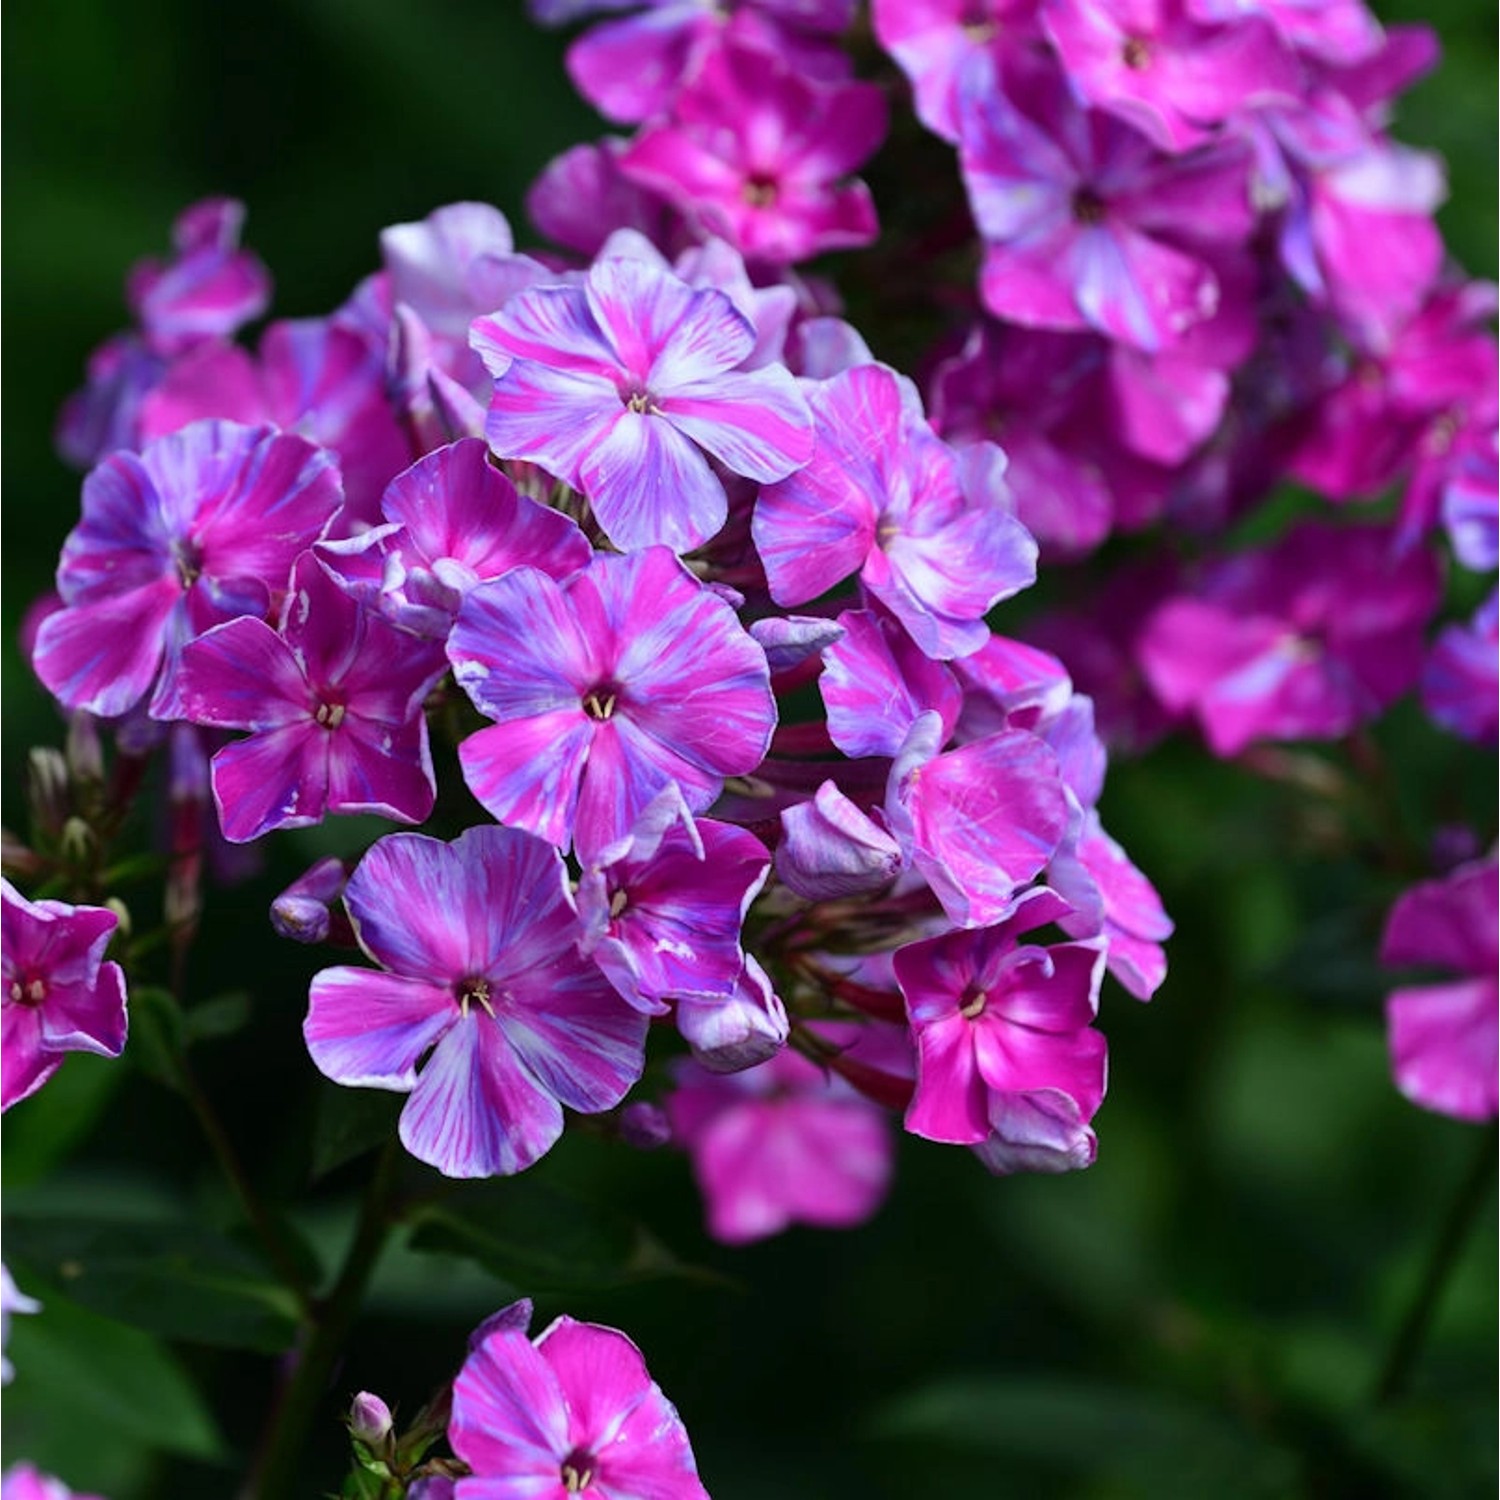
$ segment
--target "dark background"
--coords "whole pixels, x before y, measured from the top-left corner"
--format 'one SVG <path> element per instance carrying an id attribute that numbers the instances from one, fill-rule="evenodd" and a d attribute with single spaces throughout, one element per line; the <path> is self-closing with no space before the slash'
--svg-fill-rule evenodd
<path id="1" fill-rule="evenodd" d="M 1343 810 L 1177 745 L 1111 772 L 1104 819 L 1160 888 L 1178 924 L 1169 982 L 1149 1008 L 1110 986 L 1101 1020 L 1112 1046 L 1098 1166 L 1073 1178 L 990 1180 L 967 1153 L 903 1139 L 892 1198 L 873 1223 L 851 1234 L 801 1231 L 734 1253 L 706 1241 L 685 1161 L 574 1135 L 532 1177 L 639 1219 L 682 1259 L 720 1274 L 539 1297 L 542 1317 L 566 1310 L 628 1329 L 687 1421 L 707 1485 L 719 1500 L 788 1496 L 1493 1495 L 1496 1217 L 1490 1192 L 1457 1256 L 1408 1397 L 1375 1411 L 1368 1396 L 1485 1132 L 1417 1111 L 1390 1084 L 1373 954 L 1385 912 L 1406 877 L 1390 866 L 1368 807 Z M 464 196 L 497 202 L 525 241 L 524 186 L 554 153 L 600 129 L 561 71 L 562 40 L 533 30 L 510 0 L 307 0 L 242 7 L 175 0 L 11 0 L 4 15 L 4 813 L 23 829 L 26 748 L 61 742 L 62 726 L 15 650 L 16 629 L 77 515 L 78 480 L 50 452 L 53 415 L 94 345 L 125 322 L 120 279 L 137 256 L 164 251 L 171 216 L 198 196 L 227 191 L 248 203 L 247 239 L 274 271 L 278 317 L 327 312 L 377 263 L 377 231 Z M 5 1396 L 6 1461 L 29 1457 L 112 1498 L 231 1494 L 269 1397 L 272 1361 L 184 1339 L 165 1347 L 90 1320 L 33 1280 L 50 1311 L 13 1332 L 18 1379 Z M 361 848 L 373 829 L 344 825 L 283 839 L 265 875 L 214 895 L 187 985 L 194 1003 L 239 985 L 251 994 L 250 1027 L 199 1049 L 201 1072 L 259 1180 L 328 1259 L 338 1255 L 369 1160 L 305 1185 L 320 1084 L 299 1043 L 308 976 L 327 958 L 271 940 L 262 916 L 269 898 L 316 850 Z M 130 1066 L 79 1058 L 5 1123 L 7 1211 L 225 1223 L 234 1216 L 182 1103 Z M 1446 63 L 1402 105 L 1397 134 L 1448 155 L 1453 193 L 1441 221 L 1456 255 L 1476 274 L 1495 268 L 1494 34 L 1483 6 L 1409 1 L 1382 14 L 1431 20 L 1445 37 Z M 464 1260 L 401 1249 L 384 1262 L 337 1388 L 377 1390 L 410 1415 L 458 1363 L 468 1329 L 515 1293 Z M 1494 760 L 1443 738 L 1408 704 L 1377 731 L 1394 786 L 1372 794 L 1419 844 L 1444 821 L 1494 833 Z M 306 1474 L 307 1495 L 337 1486 L 342 1440 L 330 1400 Z M 205 1392 L 217 1434 L 185 1395 L 184 1372 Z"/>

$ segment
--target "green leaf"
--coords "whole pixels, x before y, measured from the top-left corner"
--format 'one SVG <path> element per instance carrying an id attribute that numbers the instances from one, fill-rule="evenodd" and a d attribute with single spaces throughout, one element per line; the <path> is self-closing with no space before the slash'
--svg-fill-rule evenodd
<path id="1" fill-rule="evenodd" d="M 46 1087 L 27 1101 L 26 1109 L 7 1114 L 4 1129 L 4 1184 L 9 1190 L 38 1182 L 70 1156 L 76 1146 L 81 1144 L 127 1074 L 116 1060 L 82 1052 L 68 1058 Z"/>
<path id="2" fill-rule="evenodd" d="M 489 1272 L 527 1293 L 599 1290 L 670 1276 L 719 1281 L 711 1272 L 685 1264 L 639 1224 L 525 1178 L 491 1182 L 454 1192 L 441 1203 L 420 1206 L 412 1215 L 412 1249 L 456 1254 L 476 1261 Z"/>
<path id="3" fill-rule="evenodd" d="M 20 1216 L 8 1215 L 4 1230 L 7 1261 L 29 1267 L 35 1279 L 59 1288 L 81 1305 L 139 1328 L 194 1342 L 277 1353 L 290 1346 L 297 1328 L 296 1302 L 288 1290 L 271 1278 L 259 1260 L 229 1240 L 193 1223 L 90 1219 L 79 1216 Z"/>
<path id="4" fill-rule="evenodd" d="M 184 1045 L 184 1019 L 182 1009 L 171 992 L 156 986 L 133 986 L 129 995 L 130 1018 L 130 1035 L 126 1056 L 147 1075 L 171 1088 L 182 1089 L 179 1059 Z"/>
<path id="5" fill-rule="evenodd" d="M 885 1407 L 872 1426 L 872 1436 L 925 1441 L 1039 1463 L 1063 1472 L 1109 1481 L 1124 1493 L 1159 1500 L 1198 1500 L 1211 1494 L 1218 1500 L 1275 1500 L 1293 1490 L 1296 1462 L 1288 1452 L 1256 1437 L 1214 1410 L 1170 1395 L 1110 1385 L 1038 1380 L 975 1380 L 939 1383 Z"/>
<path id="6" fill-rule="evenodd" d="M 5 1396 L 6 1444 L 44 1467 L 66 1472 L 74 1484 L 96 1484 L 87 1466 L 100 1451 L 124 1446 L 211 1460 L 223 1456 L 224 1445 L 211 1414 L 172 1354 L 154 1337 L 77 1306 L 56 1291 L 42 1293 L 42 1314 L 14 1320 L 8 1352 L 17 1373 Z"/>
<path id="7" fill-rule="evenodd" d="M 405 1096 L 381 1090 L 347 1088 L 325 1083 L 319 1095 L 313 1134 L 311 1176 L 315 1180 L 383 1143 L 394 1135 Z"/>
<path id="8" fill-rule="evenodd" d="M 231 991 L 192 1006 L 183 1016 L 183 1036 L 187 1043 L 220 1038 L 234 1034 L 247 1024 L 251 1016 L 250 996 L 246 991 Z"/>

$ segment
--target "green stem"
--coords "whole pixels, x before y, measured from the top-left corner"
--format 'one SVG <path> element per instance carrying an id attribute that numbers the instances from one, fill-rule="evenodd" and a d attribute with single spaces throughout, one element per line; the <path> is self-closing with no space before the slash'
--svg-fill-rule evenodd
<path id="1" fill-rule="evenodd" d="M 1496 1174 L 1498 1130 L 1493 1126 L 1485 1128 L 1480 1145 L 1449 1209 L 1429 1255 L 1417 1292 L 1405 1315 L 1376 1384 L 1372 1398 L 1376 1405 L 1395 1400 L 1407 1388 L 1450 1274 L 1457 1263 L 1469 1233 L 1489 1195 Z"/>
<path id="2" fill-rule="evenodd" d="M 215 1110 L 185 1055 L 177 1057 L 178 1076 L 184 1094 L 228 1183 L 278 1277 L 294 1295 L 304 1318 L 310 1317 L 313 1307 L 313 1291 L 296 1256 L 273 1217 L 254 1189 Z"/>
<path id="3" fill-rule="evenodd" d="M 383 1150 L 366 1191 L 357 1228 L 337 1280 L 327 1299 L 315 1310 L 312 1334 L 296 1361 L 275 1410 L 259 1462 L 244 1494 L 252 1500 L 279 1500 L 296 1493 L 305 1465 L 304 1447 L 319 1405 L 324 1397 L 336 1363 L 361 1308 L 366 1288 L 384 1247 L 391 1225 L 389 1206 L 401 1149 L 393 1136 Z"/>

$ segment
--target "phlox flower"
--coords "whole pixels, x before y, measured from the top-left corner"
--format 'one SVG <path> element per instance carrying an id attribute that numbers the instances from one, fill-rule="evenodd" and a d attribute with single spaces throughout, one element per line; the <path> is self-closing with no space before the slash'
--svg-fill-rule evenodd
<path id="1" fill-rule="evenodd" d="M 455 1380 L 448 1436 L 454 1451 L 472 1472 L 454 1485 L 455 1500 L 497 1500 L 524 1495 L 530 1500 L 568 1500 L 579 1494 L 600 1500 L 707 1500 L 685 1428 L 674 1406 L 650 1377 L 638 1347 L 620 1331 L 561 1316 L 532 1341 L 527 1335 L 532 1305 L 524 1301 L 500 1312 L 475 1332 L 467 1359 Z"/>
<path id="2" fill-rule="evenodd" d="M 851 1227 L 871 1217 L 886 1193 L 893 1165 L 892 1141 L 886 1111 L 802 1055 L 788 1049 L 762 1065 L 727 1076 L 707 1072 L 691 1061 L 677 1064 L 675 1087 L 665 1102 L 676 1141 L 690 1152 L 695 1178 L 706 1202 L 709 1233 L 727 1244 L 742 1244 L 777 1233 L 797 1222 L 823 1227 Z M 863 1027 L 844 1027 L 830 1041 L 848 1043 Z"/>
<path id="3" fill-rule="evenodd" d="M 1049 1110 L 1059 1094 L 1071 1102 L 1085 1125 L 1102 1100 L 1105 1086 L 1105 1040 L 1092 1026 L 1104 964 L 1103 946 L 1098 940 L 1048 945 L 1018 942 L 1020 936 L 1067 913 L 1068 905 L 1052 891 L 1038 890 L 1019 898 L 1008 917 L 990 927 L 957 931 L 908 945 L 895 953 L 894 965 L 918 1049 L 916 1090 L 906 1117 L 907 1129 L 928 1139 L 978 1145 L 995 1133 L 994 1111 Z"/>
<path id="4" fill-rule="evenodd" d="M 1496 930 L 1500 925 L 1500 871 L 1494 856 L 1459 867 L 1443 879 L 1418 884 L 1399 898 L 1388 919 L 1381 947 L 1381 962 L 1388 966 L 1421 966 L 1448 971 L 1454 977 L 1442 983 L 1404 987 L 1390 993 L 1386 1006 L 1393 1069 L 1400 1092 L 1420 1106 L 1464 1120 L 1480 1122 L 1496 1118 L 1500 987 L 1496 987 L 1500 953 Z"/>
<path id="5" fill-rule="evenodd" d="M 775 601 L 792 606 L 811 600 L 857 571 L 864 589 L 894 614 L 923 652 L 937 658 L 963 656 L 981 648 L 989 634 L 982 617 L 996 603 L 1030 585 L 1035 577 L 1036 545 L 1005 507 L 999 451 L 985 443 L 957 455 L 912 413 L 902 381 L 886 366 L 870 365 L 844 372 L 810 389 L 809 398 L 816 420 L 817 444 L 808 466 L 789 478 L 763 488 L 755 508 L 751 530 Z"/>
<path id="6" fill-rule="evenodd" d="M 156 440 L 138 454 L 117 452 L 89 475 L 83 486 L 82 518 L 65 543 L 56 581 L 65 607 L 49 616 L 38 630 L 32 665 L 45 685 L 67 706 L 107 717 L 125 713 L 154 688 L 149 707 L 154 718 L 177 717 L 176 682 L 181 646 L 194 635 L 239 615 L 265 616 L 285 589 L 294 558 L 324 533 L 342 498 L 333 456 L 294 436 L 223 421 L 204 421 Z"/>
<path id="7" fill-rule="evenodd" d="M 23 1462 L 15 1465 L 0 1480 L 0 1500 L 101 1500 L 101 1497 L 73 1491 L 60 1480 L 42 1473 L 31 1464 Z"/>
<path id="8" fill-rule="evenodd" d="M 436 793 L 422 701 L 446 665 L 436 646 L 417 642 L 347 596 L 310 551 L 295 566 L 278 633 L 258 618 L 241 617 L 207 632 L 184 648 L 179 684 L 181 713 L 189 722 L 250 731 L 250 737 L 219 749 L 212 760 L 212 786 L 225 838 L 245 843 L 275 828 L 313 825 L 330 813 L 371 812 L 418 823 L 430 813 Z"/>
<path id="9" fill-rule="evenodd" d="M 887 115 L 884 95 L 876 85 L 859 82 L 819 82 L 775 50 L 725 37 L 705 58 L 675 96 L 670 115 L 646 125 L 619 159 L 621 172 L 664 198 L 700 229 L 728 240 L 749 260 L 785 266 L 830 250 L 869 244 L 879 231 L 873 201 L 865 183 L 848 177 L 874 153 L 886 133 Z"/>
<path id="10" fill-rule="evenodd" d="M 1430 719 L 1449 731 L 1476 744 L 1495 746 L 1500 733 L 1500 597 L 1493 590 L 1469 622 L 1450 625 L 1442 629 L 1424 664 L 1420 684 L 1421 702 Z"/>
<path id="11" fill-rule="evenodd" d="M 801 466 L 812 452 L 811 422 L 793 377 L 783 368 L 739 369 L 756 344 L 755 330 L 722 292 L 693 289 L 672 274 L 635 258 L 597 261 L 580 286 L 544 286 L 524 291 L 494 315 L 475 320 L 471 339 L 496 379 L 485 431 L 498 456 L 532 461 L 588 496 L 599 524 L 615 544 L 629 550 L 663 543 L 682 553 L 706 541 L 723 526 L 728 510 L 723 484 L 709 465 L 709 454 L 731 472 L 763 483 L 784 477 Z"/>
<path id="12" fill-rule="evenodd" d="M 37 1091 L 55 1073 L 67 1051 L 86 1051 L 117 1058 L 124 1048 L 128 1026 L 124 975 L 119 965 L 102 957 L 117 926 L 119 917 L 107 908 L 69 905 L 55 900 L 29 901 L 6 880 L 0 880 L 0 1059 L 3 1063 L 0 1109 L 6 1109 Z"/>
<path id="13" fill-rule="evenodd" d="M 725 777 L 753 772 L 766 753 L 776 716 L 765 653 L 740 625 L 728 603 L 697 581 L 667 549 L 658 547 L 626 556 L 602 554 L 562 583 L 529 566 L 473 588 L 465 598 L 447 648 L 457 681 L 494 726 L 474 733 L 459 746 L 464 778 L 480 802 L 499 820 L 528 830 L 563 849 L 574 843 L 586 862 L 627 833 L 651 799 L 674 781 L 691 811 L 704 811 L 718 795 Z"/>
<path id="14" fill-rule="evenodd" d="M 615 1106 L 642 1072 L 647 1019 L 622 1001 L 595 965 L 577 950 L 581 930 L 568 892 L 565 868 L 556 850 L 518 830 L 479 825 L 450 844 L 415 834 L 392 834 L 375 843 L 351 876 L 343 898 L 361 946 L 382 968 L 338 967 L 324 970 L 313 979 L 304 1033 L 315 1066 L 337 1083 L 410 1093 L 400 1119 L 400 1138 L 412 1154 L 453 1178 L 516 1173 L 540 1158 L 562 1133 L 562 1106 L 591 1114 Z"/>

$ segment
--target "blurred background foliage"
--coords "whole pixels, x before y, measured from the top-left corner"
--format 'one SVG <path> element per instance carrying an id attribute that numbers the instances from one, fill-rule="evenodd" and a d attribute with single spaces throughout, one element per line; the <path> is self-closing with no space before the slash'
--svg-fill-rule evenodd
<path id="1" fill-rule="evenodd" d="M 533 1174 L 424 1202 L 382 1266 L 335 1391 L 377 1390 L 409 1417 L 458 1364 L 471 1326 L 515 1294 L 629 1330 L 685 1418 L 717 1500 L 802 1496 L 1475 1496 L 1495 1493 L 1496 1241 L 1491 1134 L 1417 1111 L 1389 1083 L 1374 951 L 1390 899 L 1419 872 L 1390 858 L 1391 831 L 1419 851 L 1449 822 L 1495 835 L 1494 761 L 1442 737 L 1408 707 L 1374 732 L 1390 781 L 1354 777 L 1342 804 L 1220 764 L 1182 743 L 1112 769 L 1103 816 L 1161 890 L 1178 924 L 1169 982 L 1149 1009 L 1110 987 L 1102 1018 L 1113 1056 L 1097 1167 L 1073 1178 L 991 1180 L 966 1153 L 904 1138 L 890 1202 L 859 1232 L 792 1234 L 733 1253 L 707 1241 L 684 1157 L 636 1153 L 579 1129 Z M 277 316 L 327 312 L 377 263 L 377 230 L 465 196 L 497 202 L 520 227 L 523 189 L 550 155 L 601 130 L 565 81 L 561 40 L 530 28 L 516 0 L 270 0 L 243 7 L 177 0 L 11 0 L 4 13 L 4 802 L 7 825 L 23 825 L 26 748 L 61 742 L 62 726 L 18 656 L 16 631 L 77 515 L 78 480 L 51 455 L 52 418 L 95 344 L 126 321 L 119 285 L 131 261 L 164 248 L 171 216 L 198 196 L 227 191 L 248 203 L 247 239 L 275 272 Z M 6 1462 L 26 1457 L 112 1499 L 231 1494 L 260 1425 L 289 1325 L 286 1298 L 233 1231 L 237 1216 L 178 1096 L 154 1080 L 152 1037 L 181 1020 L 139 995 L 126 1064 L 79 1056 L 5 1125 L 5 1256 L 46 1314 L 16 1321 L 4 1426 Z M 337 1264 L 370 1158 L 348 1159 L 391 1121 L 388 1099 L 354 1101 L 317 1078 L 299 1041 L 308 977 L 325 959 L 270 937 L 268 899 L 316 852 L 359 850 L 375 829 L 344 824 L 282 839 L 261 877 L 212 894 L 186 994 L 199 1071 L 260 1184 L 290 1211 L 310 1262 Z M 1441 224 L 1470 272 L 1493 275 L 1496 257 L 1494 16 L 1465 0 L 1398 0 L 1381 13 L 1437 26 L 1446 61 L 1401 107 L 1397 134 L 1448 156 L 1452 193 Z M 1400 1398 L 1370 1399 L 1455 1201 L 1479 1200 Z M 336 1488 L 345 1444 L 331 1396 L 304 1477 L 309 1496 Z M 147 883 L 127 893 L 148 925 L 160 895 Z M 429 1197 L 438 1180 L 413 1167 L 404 1190 Z"/>

